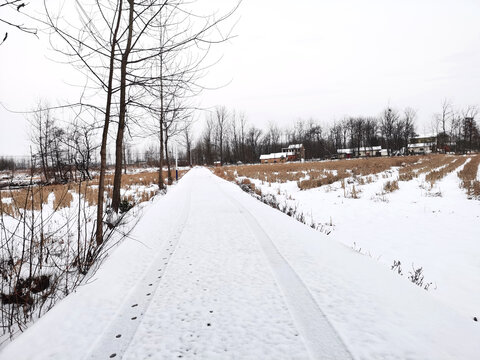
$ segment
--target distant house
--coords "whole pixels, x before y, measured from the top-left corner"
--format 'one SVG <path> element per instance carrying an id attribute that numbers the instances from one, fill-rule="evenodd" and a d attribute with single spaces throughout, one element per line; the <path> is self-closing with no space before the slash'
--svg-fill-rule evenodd
<path id="1" fill-rule="evenodd" d="M 293 152 L 296 157 L 295 161 L 296 160 L 306 159 L 305 158 L 305 149 L 303 145 L 304 144 L 291 144 L 287 147 L 289 148 L 284 148 L 283 147 L 282 152 Z"/>
<path id="2" fill-rule="evenodd" d="M 264 154 L 260 156 L 260 159 L 261 163 L 282 163 L 290 160 L 288 159 L 294 157 L 294 153 L 292 152 L 279 152 L 281 153 L 276 153 Z"/>
<path id="3" fill-rule="evenodd" d="M 342 158 L 363 157 L 382 156 L 386 156 L 388 153 L 386 149 L 382 149 L 381 146 L 373 146 L 371 147 L 364 147 L 348 149 L 338 149 L 337 152 L 340 156 L 338 156 Z"/>
<path id="4" fill-rule="evenodd" d="M 261 155 L 260 158 L 261 163 L 282 163 L 288 161 L 297 161 L 305 158 L 305 150 L 303 144 L 291 144 L 286 148 L 282 148 L 282 152 L 266 154 Z"/>
<path id="5" fill-rule="evenodd" d="M 433 135 L 425 135 L 416 137 L 410 139 L 408 145 L 408 154 L 427 154 L 431 153 L 435 151 L 437 146 L 437 136 Z"/>

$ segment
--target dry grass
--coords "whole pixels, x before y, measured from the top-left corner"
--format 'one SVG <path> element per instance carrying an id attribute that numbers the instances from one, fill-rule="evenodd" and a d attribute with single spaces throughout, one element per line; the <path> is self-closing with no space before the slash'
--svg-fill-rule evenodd
<path id="1" fill-rule="evenodd" d="M 0 216 L 8 215 L 9 216 L 14 217 L 18 217 L 19 215 L 18 209 L 10 203 L 4 203 L 0 201 Z"/>
<path id="2" fill-rule="evenodd" d="M 226 170 L 225 168 L 219 167 L 215 167 L 213 170 L 214 174 L 228 181 L 235 181 L 235 178 L 234 171 L 230 170 L 231 169 Z"/>
<path id="3" fill-rule="evenodd" d="M 73 199 L 73 197 L 70 191 L 71 190 L 69 185 L 49 185 L 49 186 L 26 188 L 2 192 L 2 197 L 11 199 L 9 203 L 1 202 L 1 211 L 5 214 L 18 218 L 20 210 L 33 210 L 38 211 L 48 204 L 50 194 L 54 193 L 53 206 L 56 209 L 60 209 L 65 207 L 69 207 Z"/>
<path id="4" fill-rule="evenodd" d="M 122 174 L 121 188 L 126 189 L 132 186 L 148 186 L 158 183 L 158 171 L 152 171 L 148 172 L 146 171 L 134 174 Z M 107 174 L 105 177 L 105 185 L 109 185 L 113 186 L 114 174 Z M 90 181 L 90 185 L 98 185 L 100 179 L 96 178 Z M 179 170 L 179 179 L 189 171 L 187 170 Z M 164 177 L 167 178 L 167 173 L 168 172 L 164 171 Z M 173 177 L 175 177 L 175 172 L 176 171 L 172 170 Z M 167 179 L 164 179 L 166 184 Z"/>
<path id="5" fill-rule="evenodd" d="M 383 189 L 385 193 L 390 193 L 399 189 L 399 187 L 398 180 L 393 180 L 391 181 L 387 181 L 384 185 Z"/>
<path id="6" fill-rule="evenodd" d="M 428 155 L 420 158 L 418 162 L 410 164 L 404 167 L 399 170 L 399 181 L 409 181 L 419 176 L 424 173 L 427 173 L 435 169 L 445 165 L 452 161 L 451 157 L 443 155 Z"/>
<path id="7" fill-rule="evenodd" d="M 457 174 L 462 181 L 461 186 L 467 190 L 468 197 L 480 198 L 480 182 L 477 178 L 478 170 L 480 163 L 480 155 L 475 155 L 477 156 L 472 157 L 470 162 L 467 163 L 462 170 Z"/>
<path id="8" fill-rule="evenodd" d="M 450 161 L 446 165 L 439 168 L 435 170 L 430 171 L 425 177 L 425 180 L 429 182 L 431 187 L 438 181 L 442 179 L 447 175 L 452 172 L 460 166 L 464 164 L 467 159 L 462 159 L 459 157 L 454 157 L 453 160 L 450 156 Z"/>
<path id="9" fill-rule="evenodd" d="M 11 198 L 11 203 L 5 203 L 0 200 L 0 212 L 14 217 L 19 217 L 19 210 L 23 209 L 40 211 L 39 210 L 48 203 L 49 196 L 52 192 L 54 196 L 53 205 L 54 209 L 60 209 L 65 207 L 69 207 L 73 199 L 73 193 L 80 193 L 90 206 L 96 206 L 98 198 L 98 177 L 91 181 L 81 183 L 80 188 L 78 183 L 43 186 L 1 192 L 2 198 Z M 122 175 L 122 189 L 128 190 L 135 186 L 150 186 L 158 183 L 158 172 L 142 172 L 144 173 Z M 155 190 L 142 190 L 136 197 L 131 195 L 126 197 L 130 202 L 137 203 L 147 201 L 151 199 L 155 194 Z M 105 180 L 107 196 L 111 198 L 113 190 L 113 175 L 107 175 Z M 179 178 L 180 178 L 189 170 L 179 170 Z"/>
<path id="10" fill-rule="evenodd" d="M 410 157 L 374 158 L 332 161 L 297 163 L 265 164 L 237 166 L 233 167 L 217 168 L 213 169 L 215 174 L 232 182 L 238 176 L 243 176 L 249 178 L 256 179 L 270 183 L 276 182 L 281 183 L 288 181 L 297 181 L 299 188 L 303 190 L 330 184 L 352 176 L 357 177 L 361 183 L 370 182 L 374 181 L 370 175 L 376 174 L 387 170 L 393 167 L 398 167 L 416 163 L 421 158 L 417 156 Z"/>
<path id="11" fill-rule="evenodd" d="M 345 178 L 350 175 L 346 172 L 342 171 L 342 172 L 338 171 L 336 175 L 330 172 L 325 172 L 322 174 L 314 174 L 319 177 L 316 177 L 305 180 L 298 181 L 297 184 L 301 190 L 305 190 L 331 184 L 335 182 Z"/>
<path id="12" fill-rule="evenodd" d="M 73 197 L 70 191 L 70 186 L 68 185 L 65 185 L 61 186 L 57 186 L 53 189 L 53 193 L 55 197 L 53 205 L 54 209 L 59 209 L 67 207 L 69 207 L 72 201 L 73 201 Z"/>

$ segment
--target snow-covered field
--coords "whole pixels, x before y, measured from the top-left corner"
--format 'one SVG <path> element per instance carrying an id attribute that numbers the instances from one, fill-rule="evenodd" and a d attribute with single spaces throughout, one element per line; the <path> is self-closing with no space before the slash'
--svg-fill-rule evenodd
<path id="1" fill-rule="evenodd" d="M 432 220 L 443 215 L 429 201 L 442 201 L 443 198 L 418 198 L 422 211 L 411 210 L 407 193 L 413 198 L 417 189 L 412 181 L 412 189 L 388 195 L 389 202 L 371 200 L 380 184 L 374 182 L 362 188 L 361 199 L 344 199 L 333 185 L 329 192 L 319 189 L 306 192 L 313 215 L 332 219 L 335 229 L 330 235 L 317 231 L 258 201 L 233 184 L 218 178 L 206 169 L 196 168 L 189 172 L 170 192 L 150 203 L 130 237 L 114 249 L 96 273 L 14 341 L 0 351 L 1 359 L 82 359 L 86 358 L 161 359 L 185 358 L 214 359 L 477 359 L 480 352 L 480 326 L 438 294 L 441 286 L 428 292 L 397 275 L 380 262 L 340 243 L 340 236 L 355 236 L 363 242 L 371 238 L 381 239 L 375 232 L 395 234 L 393 227 L 381 224 L 396 218 L 414 219 L 422 214 L 421 221 L 430 218 L 429 226 L 442 226 Z M 358 229 L 341 230 L 361 223 L 354 219 L 361 210 L 372 214 L 370 222 Z M 341 218 L 342 210 L 324 212 L 318 204 L 326 201 L 325 209 L 349 208 L 350 217 Z M 405 208 L 398 216 L 386 215 L 395 201 Z M 419 243 L 431 231 L 439 232 L 432 228 L 419 231 Z M 410 254 L 392 251 L 393 258 L 404 260 L 397 255 Z M 451 188 L 441 185 L 444 197 Z M 293 187 L 284 190 L 299 196 Z M 396 220 L 401 227 L 407 220 Z M 361 202 L 373 207 L 360 207 Z M 454 181 L 445 178 L 445 185 Z"/>
<path id="2" fill-rule="evenodd" d="M 363 184 L 353 177 L 324 186 L 307 190 L 300 190 L 296 181 L 276 182 L 271 183 L 252 178 L 248 179 L 264 194 L 273 194 L 281 205 L 285 203 L 305 215 L 306 222 L 318 224 L 328 233 L 330 238 L 344 244 L 389 268 L 393 266 L 395 261 L 400 261 L 403 275 L 406 281 L 414 269 L 422 268 L 424 279 L 424 286 L 431 283 L 428 289 L 428 296 L 432 296 L 449 306 L 467 319 L 480 318 L 480 201 L 468 198 L 457 174 L 465 165 L 461 165 L 432 186 L 425 179 L 425 173 L 409 181 L 398 181 L 399 189 L 392 192 L 384 192 L 384 183 L 398 179 L 399 168 L 395 167 L 387 171 L 365 177 L 370 179 Z M 456 159 L 456 164 L 470 161 L 470 157 Z M 351 197 L 355 186 L 356 198 Z M 476 179 L 480 179 L 480 171 Z"/>

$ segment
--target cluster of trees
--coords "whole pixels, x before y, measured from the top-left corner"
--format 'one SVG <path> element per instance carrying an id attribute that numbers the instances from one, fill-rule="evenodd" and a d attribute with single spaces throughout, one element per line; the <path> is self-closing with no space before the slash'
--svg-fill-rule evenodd
<path id="1" fill-rule="evenodd" d="M 0 315 L 4 331 L 11 332 L 32 321 L 32 313 L 38 309 L 38 314 L 74 288 L 95 262 L 105 254 L 106 245 L 121 217 L 120 187 L 125 163 L 132 159 L 134 151 L 129 140 L 132 136 L 155 137 L 157 146 L 158 182 L 160 188 L 165 187 L 163 165 L 170 166 L 169 151 L 173 137 L 189 132 L 194 105 L 192 100 L 203 88 L 200 82 L 202 74 L 218 60 L 209 56 L 210 47 L 230 39 L 229 19 L 237 7 L 226 11 L 223 15 L 212 9 L 212 15 L 205 15 L 205 7 L 186 0 L 78 0 L 74 1 L 44 1 L 44 15 L 39 15 L 37 27 L 49 33 L 50 43 L 58 55 L 57 61 L 71 64 L 80 73 L 81 93 L 77 102 L 52 106 L 41 104 L 30 113 L 32 147 L 30 159 L 31 170 L 39 169 L 46 183 L 58 183 L 75 181 L 78 195 L 82 189 L 82 182 L 98 175 L 98 194 L 96 212 L 90 213 L 87 190 L 67 216 L 62 214 L 64 220 L 50 231 L 51 214 L 44 216 L 43 205 L 52 188 L 55 193 L 54 213 L 64 201 L 70 208 L 72 196 L 69 185 L 45 188 L 32 182 L 18 193 L 9 193 L 13 201 L 4 208 L 17 222 L 13 230 L 4 221 L 2 205 L 0 220 L 0 265 L 11 277 L 2 277 Z M 12 21 L 8 22 L 2 10 L 9 8 L 19 12 L 26 3 L 15 0 L 6 0 L 0 6 L 0 22 L 26 32 L 30 32 Z M 106 174 L 109 153 L 113 154 L 114 176 L 111 201 L 107 201 Z M 8 159 L 2 159 L 0 166 L 11 170 L 15 163 Z M 40 291 L 37 282 L 45 283 Z"/>
<path id="2" fill-rule="evenodd" d="M 229 39 L 230 30 L 228 21 L 239 4 L 221 14 L 212 10 L 212 15 L 205 15 L 204 10 L 190 2 L 182 0 L 84 0 L 59 4 L 44 1 L 44 18 L 39 20 L 42 28 L 48 29 L 51 44 L 61 60 L 69 63 L 83 75 L 85 84 L 78 102 L 53 107 L 41 105 L 34 111 L 31 121 L 32 129 L 32 159 L 41 170 L 47 182 L 61 182 L 90 179 L 92 164 L 96 167 L 95 171 L 99 178 L 96 242 L 99 246 L 103 242 L 105 207 L 105 178 L 108 150 L 114 149 L 114 180 L 110 214 L 118 213 L 121 201 L 120 194 L 122 171 L 127 159 L 132 156 L 131 147 L 127 140 L 139 128 L 142 136 L 155 138 L 160 149 L 158 156 L 159 171 L 158 182 L 160 189 L 165 186 L 163 164 L 170 165 L 168 148 L 173 137 L 189 132 L 193 109 L 192 100 L 203 88 L 199 81 L 206 70 L 217 61 L 209 56 L 210 48 Z M 7 1 L 9 6 L 21 5 L 15 1 Z M 56 116 L 57 110 L 62 116 Z"/>
<path id="3" fill-rule="evenodd" d="M 462 109 L 456 109 L 453 103 L 447 99 L 443 99 L 441 106 L 441 111 L 435 115 L 432 125 L 433 130 L 437 136 L 438 147 L 447 151 L 454 151 L 458 153 L 464 153 L 469 151 L 480 150 L 480 130 L 478 125 L 476 119 L 480 111 L 477 106 L 468 106 Z"/>
<path id="4" fill-rule="evenodd" d="M 231 163 L 241 162 L 246 163 L 259 161 L 259 155 L 266 153 L 279 152 L 290 143 L 301 143 L 305 146 L 307 158 L 323 158 L 332 156 L 341 148 L 357 148 L 381 145 L 391 153 L 401 149 L 415 133 L 414 125 L 416 116 L 415 110 L 407 109 L 401 114 L 393 109 L 386 109 L 380 118 L 370 117 L 350 117 L 329 126 L 325 126 L 313 120 L 297 120 L 292 127 L 283 130 L 271 122 L 265 130 L 248 124 L 244 113 L 238 114 L 223 107 L 218 107 L 208 118 L 202 134 L 196 143 L 192 151 L 192 158 L 195 163 L 201 163 L 211 164 L 216 161 Z"/>
<path id="5" fill-rule="evenodd" d="M 49 183 L 64 183 L 78 180 L 83 181 L 92 179 L 92 168 L 95 158 L 95 154 L 98 149 L 97 137 L 95 128 L 77 121 L 65 124 L 62 123 L 53 115 L 54 111 L 47 106 L 40 104 L 37 109 L 33 112 L 33 116 L 30 122 L 31 134 L 31 141 L 34 146 L 32 150 L 32 166 L 41 170 L 44 180 Z"/>
<path id="6" fill-rule="evenodd" d="M 349 117 L 331 124 L 322 124 L 313 120 L 298 120 L 289 128 L 281 129 L 274 123 L 270 123 L 265 130 L 253 125 L 249 125 L 244 114 L 228 110 L 224 107 L 218 107 L 207 117 L 202 133 L 197 139 L 193 148 L 184 155 L 196 164 L 212 164 L 217 161 L 224 163 L 242 163 L 258 162 L 260 155 L 265 153 L 280 152 L 282 148 L 294 143 L 302 143 L 306 150 L 306 158 L 311 159 L 327 158 L 337 154 L 338 149 L 358 149 L 365 147 L 381 146 L 389 155 L 400 154 L 407 154 L 409 140 L 417 135 L 416 130 L 417 112 L 410 107 L 400 111 L 388 107 L 378 117 Z M 450 102 L 443 101 L 441 114 L 435 114 L 431 130 L 437 137 L 437 148 L 432 150 L 463 152 L 480 149 L 479 129 L 475 119 L 478 114 L 478 107 L 471 106 L 460 111 L 454 111 Z"/>
<path id="7" fill-rule="evenodd" d="M 0 157 L 0 171 L 4 171 L 6 170 L 10 171 L 14 171 L 19 168 L 24 169 L 26 165 L 24 161 L 12 158 L 13 157 L 2 157 L 4 156 Z"/>

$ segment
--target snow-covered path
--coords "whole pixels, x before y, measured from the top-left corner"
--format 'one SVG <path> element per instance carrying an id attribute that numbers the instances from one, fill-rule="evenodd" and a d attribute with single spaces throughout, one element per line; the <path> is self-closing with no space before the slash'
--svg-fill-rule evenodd
<path id="1" fill-rule="evenodd" d="M 321 310 L 308 289 L 295 271 L 280 253 L 272 240 L 263 229 L 261 225 L 250 211 L 243 206 L 241 202 L 223 192 L 224 196 L 228 197 L 244 217 L 253 236 L 245 236 L 245 239 L 255 238 L 259 243 L 270 265 L 278 285 L 284 296 L 289 309 L 302 336 L 313 359 L 349 359 L 351 356 L 335 330 L 328 321 L 325 315 Z"/>
<path id="2" fill-rule="evenodd" d="M 176 358 L 207 359 L 477 359 L 480 352 L 480 326 L 432 298 L 423 290 L 405 281 L 381 265 L 253 199 L 234 185 L 216 177 L 205 168 L 192 169 L 164 198 L 155 200 L 136 227 L 131 239 L 126 239 L 108 258 L 91 281 L 66 298 L 1 352 L 0 359 L 172 359 Z"/>

